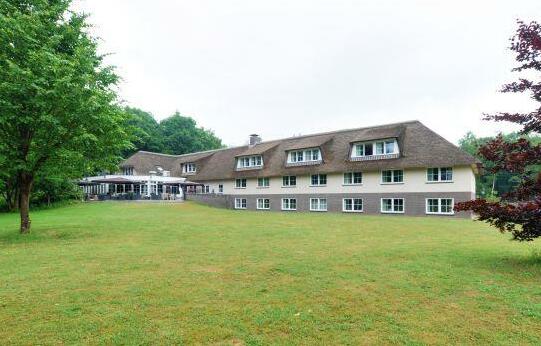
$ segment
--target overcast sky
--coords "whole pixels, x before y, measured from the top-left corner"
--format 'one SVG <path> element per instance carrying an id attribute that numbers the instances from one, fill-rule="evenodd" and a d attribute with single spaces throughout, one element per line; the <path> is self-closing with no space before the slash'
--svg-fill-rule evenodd
<path id="1" fill-rule="evenodd" d="M 201 126 L 211 129 L 229 145 L 245 144 L 249 133 L 258 133 L 266 140 L 290 136 L 418 119 L 454 143 L 469 130 L 482 136 L 513 129 L 508 125 L 480 121 L 483 112 L 528 110 L 532 104 L 528 97 L 498 93 L 500 86 L 516 77 L 510 71 L 514 64 L 508 41 L 516 29 L 516 18 L 541 21 L 541 0 L 423 1 L 269 0 L 265 1 L 247 0 L 78 0 L 76 8 L 88 13 L 96 35 L 102 38 L 101 52 L 113 53 L 106 62 L 116 65 L 121 76 L 120 95 L 127 104 L 149 111 L 159 120 L 177 111 L 196 119 Z"/>

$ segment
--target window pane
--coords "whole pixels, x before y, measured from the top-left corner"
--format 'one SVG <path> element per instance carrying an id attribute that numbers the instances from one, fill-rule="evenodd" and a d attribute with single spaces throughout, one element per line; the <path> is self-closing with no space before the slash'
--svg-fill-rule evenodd
<path id="1" fill-rule="evenodd" d="M 387 211 L 385 212 L 392 211 L 392 199 L 382 199 L 382 211 Z"/>
<path id="2" fill-rule="evenodd" d="M 356 184 L 361 184 L 362 182 L 362 173 L 360 172 L 355 172 L 357 173 L 353 173 L 353 183 Z"/>
<path id="3" fill-rule="evenodd" d="M 385 144 L 385 153 L 387 154 L 391 154 L 395 152 L 395 142 L 393 141 L 386 141 Z"/>
<path id="4" fill-rule="evenodd" d="M 397 212 L 402 212 L 404 209 L 404 200 L 402 199 L 394 199 L 394 211 Z"/>
<path id="5" fill-rule="evenodd" d="M 453 203 L 452 199 L 441 199 L 441 212 L 444 213 L 452 213 L 453 211 Z"/>
<path id="6" fill-rule="evenodd" d="M 444 168 L 441 168 L 441 181 L 452 181 L 453 179 L 453 173 L 452 168 L 448 167 Z"/>
<path id="7" fill-rule="evenodd" d="M 397 183 L 399 182 L 403 182 L 403 171 L 401 170 L 395 170 L 393 173 L 394 177 L 393 178 L 393 182 Z"/>
<path id="8" fill-rule="evenodd" d="M 387 183 L 391 183 L 392 181 L 392 171 L 382 171 L 382 182 Z"/>
<path id="9" fill-rule="evenodd" d="M 344 184 L 352 184 L 352 173 L 344 173 Z"/>
<path id="10" fill-rule="evenodd" d="M 365 151 L 364 150 L 364 144 L 359 144 L 355 145 L 355 155 L 358 156 L 364 156 Z"/>
<path id="11" fill-rule="evenodd" d="M 370 142 L 369 144 L 365 144 L 364 146 L 365 156 L 369 156 L 373 155 L 373 146 Z"/>
<path id="12" fill-rule="evenodd" d="M 311 206 L 311 210 L 317 210 L 318 206 L 318 200 L 316 199 L 312 199 L 310 200 Z"/>
<path id="13" fill-rule="evenodd" d="M 311 178 L 311 184 L 314 185 L 318 185 L 318 175 L 312 175 Z"/>
<path id="14" fill-rule="evenodd" d="M 323 174 L 324 175 L 319 175 L 319 184 L 322 185 L 326 185 L 327 183 L 327 175 Z"/>
<path id="15" fill-rule="evenodd" d="M 325 199 L 319 199 L 319 205 L 320 203 L 319 208 L 321 210 L 327 210 L 327 199 L 323 198 Z"/>
<path id="16" fill-rule="evenodd" d="M 296 186 L 296 176 L 290 176 L 290 185 L 292 186 Z"/>
<path id="17" fill-rule="evenodd" d="M 296 199 L 290 199 L 290 208 L 292 209 L 296 209 Z"/>
<path id="18" fill-rule="evenodd" d="M 376 142 L 376 155 L 379 155 L 384 154 L 384 142 Z"/>
<path id="19" fill-rule="evenodd" d="M 362 199 L 354 199 L 354 210 L 357 211 L 362 211 L 363 206 Z"/>
<path id="20" fill-rule="evenodd" d="M 439 208 L 438 207 L 438 199 L 429 199 L 427 200 L 428 206 L 428 212 L 433 213 L 437 213 Z"/>
<path id="21" fill-rule="evenodd" d="M 439 169 L 437 168 L 428 168 L 427 173 L 427 180 L 431 182 L 438 181 L 439 179 L 439 175 L 438 173 Z"/>
<path id="22" fill-rule="evenodd" d="M 352 209 L 352 200 L 350 199 L 344 199 L 344 210 L 349 211 L 353 210 Z"/>
<path id="23" fill-rule="evenodd" d="M 318 149 L 314 149 L 312 152 L 312 160 L 316 161 L 320 160 L 320 150 Z"/>

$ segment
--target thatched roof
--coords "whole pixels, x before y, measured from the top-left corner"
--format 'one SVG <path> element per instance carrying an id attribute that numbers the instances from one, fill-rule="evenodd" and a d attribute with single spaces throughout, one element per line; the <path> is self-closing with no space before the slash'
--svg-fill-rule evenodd
<path id="1" fill-rule="evenodd" d="M 418 121 L 408 122 L 295 137 L 279 140 L 260 143 L 253 147 L 246 146 L 175 156 L 144 152 L 138 152 L 124 162 L 121 166 L 133 166 L 137 172 L 141 173 L 155 169 L 156 164 L 171 172 L 172 176 L 182 176 L 181 164 L 191 162 L 196 163 L 197 173 L 190 175 L 190 180 L 197 181 L 218 180 L 245 177 L 264 177 L 288 175 L 303 175 L 317 173 L 326 173 L 345 172 L 354 170 L 369 171 L 389 169 L 475 165 L 479 162 L 473 157 L 438 135 Z M 400 157 L 393 159 L 385 159 L 369 161 L 350 161 L 351 143 L 390 138 L 397 138 L 400 149 Z M 294 167 L 286 166 L 287 151 L 318 146 L 321 150 L 323 161 L 319 164 Z M 240 171 L 236 170 L 236 158 L 240 156 L 262 154 L 265 167 L 260 169 L 244 170 Z"/>

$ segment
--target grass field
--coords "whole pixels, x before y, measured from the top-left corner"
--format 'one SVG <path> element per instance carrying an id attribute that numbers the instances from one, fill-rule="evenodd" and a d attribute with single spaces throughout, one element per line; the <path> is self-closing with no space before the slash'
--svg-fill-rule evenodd
<path id="1" fill-rule="evenodd" d="M 40 211 L 33 214 L 33 235 L 23 237 L 17 234 L 17 214 L 0 214 L 0 344 L 216 344 L 220 345 L 317 344 L 541 344 L 541 247 L 537 244 L 517 244 L 482 223 L 444 218 L 418 218 L 329 214 L 244 212 L 214 209 L 190 203 L 177 205 L 97 203 Z"/>

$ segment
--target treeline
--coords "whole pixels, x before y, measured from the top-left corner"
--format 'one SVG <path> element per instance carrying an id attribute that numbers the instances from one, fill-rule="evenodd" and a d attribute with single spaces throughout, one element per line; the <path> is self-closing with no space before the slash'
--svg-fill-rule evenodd
<path id="1" fill-rule="evenodd" d="M 217 149 L 223 147 L 222 141 L 210 130 L 204 128 L 198 127 L 196 122 L 193 118 L 184 116 L 177 112 L 165 119 L 159 122 L 149 113 L 137 108 L 126 107 L 125 110 L 127 114 L 126 131 L 129 135 L 132 143 L 132 147 L 124 153 L 126 157 L 137 151 L 142 150 L 176 155 L 206 150 Z"/>
<path id="2" fill-rule="evenodd" d="M 494 163 L 487 160 L 478 153 L 479 149 L 484 145 L 495 138 L 494 136 L 490 137 L 477 137 L 472 132 L 468 132 L 459 142 L 460 148 L 479 159 L 482 163 L 483 168 L 481 173 L 476 180 L 476 188 L 478 197 L 488 199 L 494 199 L 511 191 L 519 185 L 521 178 L 518 174 L 514 174 L 506 171 L 499 171 L 493 174 L 490 170 L 494 167 Z M 502 136 L 506 142 L 514 142 L 520 138 L 526 138 L 533 144 L 537 144 L 541 143 L 541 137 L 533 135 L 524 136 L 518 133 L 511 133 Z"/>
<path id="3" fill-rule="evenodd" d="M 124 115 L 123 127 L 130 143 L 123 152 L 124 159 L 140 150 L 150 151 L 171 154 L 180 154 L 215 149 L 223 147 L 222 141 L 210 130 L 198 127 L 196 121 L 190 117 L 183 116 L 177 112 L 169 117 L 159 122 L 149 113 L 137 108 L 127 107 L 123 109 Z M 95 169 L 93 165 L 87 165 L 84 160 L 69 157 L 64 160 L 52 162 L 36 175 L 30 203 L 33 207 L 52 204 L 58 202 L 82 198 L 81 193 L 75 182 L 85 176 L 105 173 Z M 18 184 L 14 176 L 0 170 L 0 210 L 14 211 L 18 208 L 20 193 Z"/>

